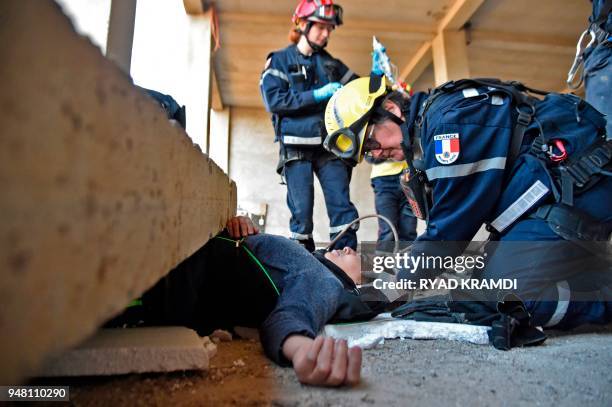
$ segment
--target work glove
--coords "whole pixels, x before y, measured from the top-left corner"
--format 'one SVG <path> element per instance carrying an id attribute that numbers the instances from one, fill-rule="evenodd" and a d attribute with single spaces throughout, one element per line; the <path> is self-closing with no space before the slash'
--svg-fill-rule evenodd
<path id="1" fill-rule="evenodd" d="M 373 52 L 372 55 L 372 67 L 371 71 L 373 75 L 379 76 L 383 75 L 384 71 L 382 65 L 382 57 L 380 52 Z M 385 49 L 383 47 L 382 52 L 385 52 Z"/>
<path id="2" fill-rule="evenodd" d="M 478 325 L 491 325 L 491 323 L 499 318 L 499 314 L 496 312 L 495 305 L 486 301 L 470 300 L 471 297 L 475 298 L 468 292 L 461 292 L 461 290 L 455 290 L 452 294 L 436 295 L 420 299 L 416 299 L 401 306 L 393 311 L 392 316 L 396 318 L 407 319 L 419 321 L 441 322 L 454 323 L 464 323 Z"/>
<path id="3" fill-rule="evenodd" d="M 331 82 L 313 91 L 313 95 L 316 102 L 321 102 L 326 100 L 330 98 L 336 91 L 343 86 L 338 82 Z"/>
<path id="4" fill-rule="evenodd" d="M 396 318 L 420 321 L 452 323 L 466 323 L 465 319 L 463 315 L 454 312 L 449 308 L 450 298 L 448 295 L 438 295 L 427 298 L 414 300 L 403 305 L 397 308 L 391 313 L 392 317 Z"/>

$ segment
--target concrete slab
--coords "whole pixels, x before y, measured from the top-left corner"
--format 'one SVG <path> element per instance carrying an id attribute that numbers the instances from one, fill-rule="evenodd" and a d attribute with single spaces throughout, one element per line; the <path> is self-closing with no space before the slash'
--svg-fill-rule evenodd
<path id="1" fill-rule="evenodd" d="M 152 372 L 167 372 L 189 370 L 207 370 L 209 362 L 208 353 L 200 337 L 192 330 L 181 327 L 146 327 L 142 328 L 114 329 L 102 329 L 92 337 L 76 348 L 68 351 L 46 363 L 38 376 L 45 377 L 100 376 Z"/>
<path id="2" fill-rule="evenodd" d="M 70 22 L 52 0 L 0 1 L 0 61 L 0 95 L 0 311 L 0 384 L 14 385 L 35 373 L 44 359 L 79 344 L 99 327 L 222 229 L 227 219 L 236 213 L 236 189 L 225 173 L 196 146 L 183 130 L 172 126 L 154 100 L 132 85 L 131 79 L 85 38 L 76 34 Z"/>

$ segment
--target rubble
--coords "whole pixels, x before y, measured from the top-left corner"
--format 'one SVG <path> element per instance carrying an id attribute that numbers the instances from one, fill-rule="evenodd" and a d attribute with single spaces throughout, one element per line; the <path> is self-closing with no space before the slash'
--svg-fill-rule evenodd
<path id="1" fill-rule="evenodd" d="M 202 339 L 202 343 L 208 355 L 209 360 L 214 357 L 217 353 L 217 345 L 211 341 L 210 337 L 206 336 L 205 336 L 200 339 Z"/>
<path id="2" fill-rule="evenodd" d="M 210 336 L 214 342 L 216 338 L 218 340 L 216 341 L 227 342 L 232 341 L 232 334 L 229 332 L 224 330 L 218 329 L 217 328 Z"/>

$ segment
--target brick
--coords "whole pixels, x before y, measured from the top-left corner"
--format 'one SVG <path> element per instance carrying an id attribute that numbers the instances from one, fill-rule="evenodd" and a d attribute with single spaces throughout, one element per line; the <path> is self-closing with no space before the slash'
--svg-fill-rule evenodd
<path id="1" fill-rule="evenodd" d="M 70 22 L 52 0 L 0 1 L 0 145 L 0 333 L 0 384 L 14 384 L 35 373 L 43 360 L 80 343 L 111 317 L 219 231 L 236 210 L 236 187 L 220 168 L 197 148 L 183 130 L 170 125 L 159 106 L 133 85 L 130 79 L 85 38 L 76 34 Z"/>
<path id="2" fill-rule="evenodd" d="M 167 372 L 189 370 L 207 370 L 209 361 L 208 353 L 200 337 L 192 330 L 181 327 L 148 327 L 144 328 L 112 329 L 102 329 L 81 345 L 62 354 L 46 363 L 37 376 L 45 377 L 64 376 L 97 376 L 153 372 Z"/>

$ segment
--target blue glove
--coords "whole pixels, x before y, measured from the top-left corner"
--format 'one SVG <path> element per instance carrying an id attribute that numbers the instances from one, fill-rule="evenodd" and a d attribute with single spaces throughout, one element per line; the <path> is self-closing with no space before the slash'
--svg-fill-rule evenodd
<path id="1" fill-rule="evenodd" d="M 384 71 L 382 67 L 382 57 L 380 52 L 373 52 L 372 55 L 372 67 L 371 71 L 374 75 L 379 76 L 383 75 Z M 382 51 L 384 52 L 385 50 L 383 47 Z"/>
<path id="2" fill-rule="evenodd" d="M 336 91 L 343 86 L 338 82 L 331 82 L 313 91 L 313 95 L 316 102 L 321 102 L 326 100 L 330 98 Z"/>

